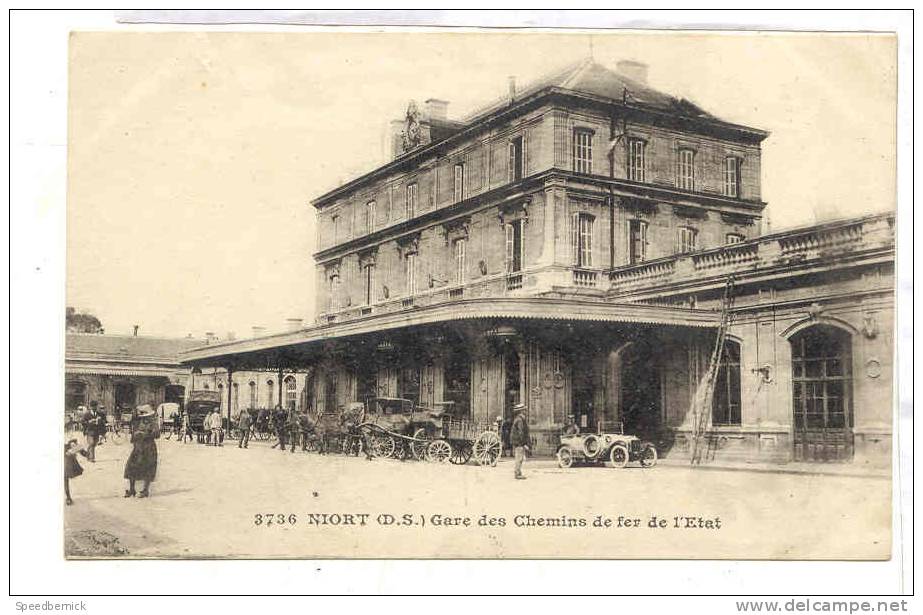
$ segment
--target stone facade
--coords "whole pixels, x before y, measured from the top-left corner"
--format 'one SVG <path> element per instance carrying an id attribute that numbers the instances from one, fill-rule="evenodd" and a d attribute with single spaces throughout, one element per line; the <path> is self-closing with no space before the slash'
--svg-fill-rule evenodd
<path id="1" fill-rule="evenodd" d="M 393 161 L 316 199 L 319 235 L 315 257 L 318 318 L 313 329 L 194 351 L 186 356 L 190 364 L 307 368 L 305 403 L 315 412 L 330 412 L 374 396 L 403 397 L 427 408 L 450 403 L 454 412 L 487 426 L 520 401 L 526 404 L 537 453 L 554 453 L 562 429 L 573 420 L 586 430 L 618 422 L 625 430 L 656 442 L 662 454 L 688 456 L 692 447 L 705 447 L 704 459 L 843 461 L 882 465 L 889 463 L 892 386 L 894 215 L 880 215 L 760 236 L 760 144 L 768 132 L 724 122 L 687 102 L 665 95 L 589 61 L 529 87 L 457 124 L 440 123 L 445 132 L 408 149 L 396 147 Z M 692 416 L 694 396 L 712 362 L 718 325 L 725 309 L 729 316 L 728 338 L 717 363 L 714 400 L 703 423 Z"/>

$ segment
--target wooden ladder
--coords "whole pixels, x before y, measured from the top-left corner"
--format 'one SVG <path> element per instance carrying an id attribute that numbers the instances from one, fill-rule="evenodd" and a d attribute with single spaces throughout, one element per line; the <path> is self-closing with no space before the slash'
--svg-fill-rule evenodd
<path id="1" fill-rule="evenodd" d="M 711 410 L 715 384 L 726 339 L 730 321 L 730 311 L 733 304 L 734 276 L 729 276 L 726 283 L 721 306 L 721 315 L 713 349 L 707 370 L 697 387 L 695 395 L 692 401 L 693 431 L 692 453 L 690 461 L 692 465 L 700 465 L 703 455 L 703 438 L 706 438 L 711 421 Z M 705 456 L 707 461 L 709 445 L 707 440 L 704 447 Z"/>

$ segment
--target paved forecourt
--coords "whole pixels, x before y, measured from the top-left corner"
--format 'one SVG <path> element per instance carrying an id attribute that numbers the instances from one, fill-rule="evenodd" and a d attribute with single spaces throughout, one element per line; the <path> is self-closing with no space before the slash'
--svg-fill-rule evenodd
<path id="1" fill-rule="evenodd" d="M 158 476 L 149 499 L 124 498 L 123 466 L 132 446 L 107 444 L 99 448 L 95 465 L 80 458 L 86 473 L 70 482 L 75 504 L 65 508 L 65 530 L 70 537 L 92 529 L 115 535 L 130 557 L 436 557 L 755 558 L 887 558 L 890 547 L 890 480 L 880 478 L 692 469 L 665 465 L 649 468 L 577 467 L 562 471 L 551 459 L 526 462 L 527 481 L 514 481 L 511 461 L 504 459 L 494 468 L 330 455 L 280 452 L 267 442 L 253 442 L 248 450 L 238 449 L 234 441 L 219 448 L 160 439 Z"/>

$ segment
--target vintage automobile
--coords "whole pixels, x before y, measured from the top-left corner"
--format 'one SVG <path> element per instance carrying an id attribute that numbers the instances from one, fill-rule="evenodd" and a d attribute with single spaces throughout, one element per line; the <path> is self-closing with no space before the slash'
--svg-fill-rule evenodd
<path id="1" fill-rule="evenodd" d="M 608 423 L 601 422 L 595 433 L 580 433 L 561 436 L 561 442 L 556 453 L 558 463 L 561 468 L 568 468 L 578 463 L 595 464 L 609 462 L 616 468 L 623 468 L 631 461 L 637 461 L 644 467 L 654 466 L 657 461 L 657 449 L 651 442 L 643 442 L 636 436 L 624 434 L 622 422 Z"/>

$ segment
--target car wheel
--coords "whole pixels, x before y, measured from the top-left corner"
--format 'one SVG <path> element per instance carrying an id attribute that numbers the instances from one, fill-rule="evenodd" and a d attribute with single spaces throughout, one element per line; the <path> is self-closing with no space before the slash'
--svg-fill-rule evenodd
<path id="1" fill-rule="evenodd" d="M 653 467 L 657 462 L 658 458 L 657 451 L 653 444 L 649 442 L 646 442 L 642 444 L 640 456 L 640 464 L 644 467 Z"/>
<path id="2" fill-rule="evenodd" d="M 615 468 L 623 468 L 627 466 L 629 458 L 629 451 L 624 445 L 616 444 L 610 449 L 610 460 Z"/>
<path id="3" fill-rule="evenodd" d="M 566 469 L 566 468 L 570 468 L 573 464 L 573 453 L 567 447 L 559 449 L 557 456 L 559 467 Z"/>

